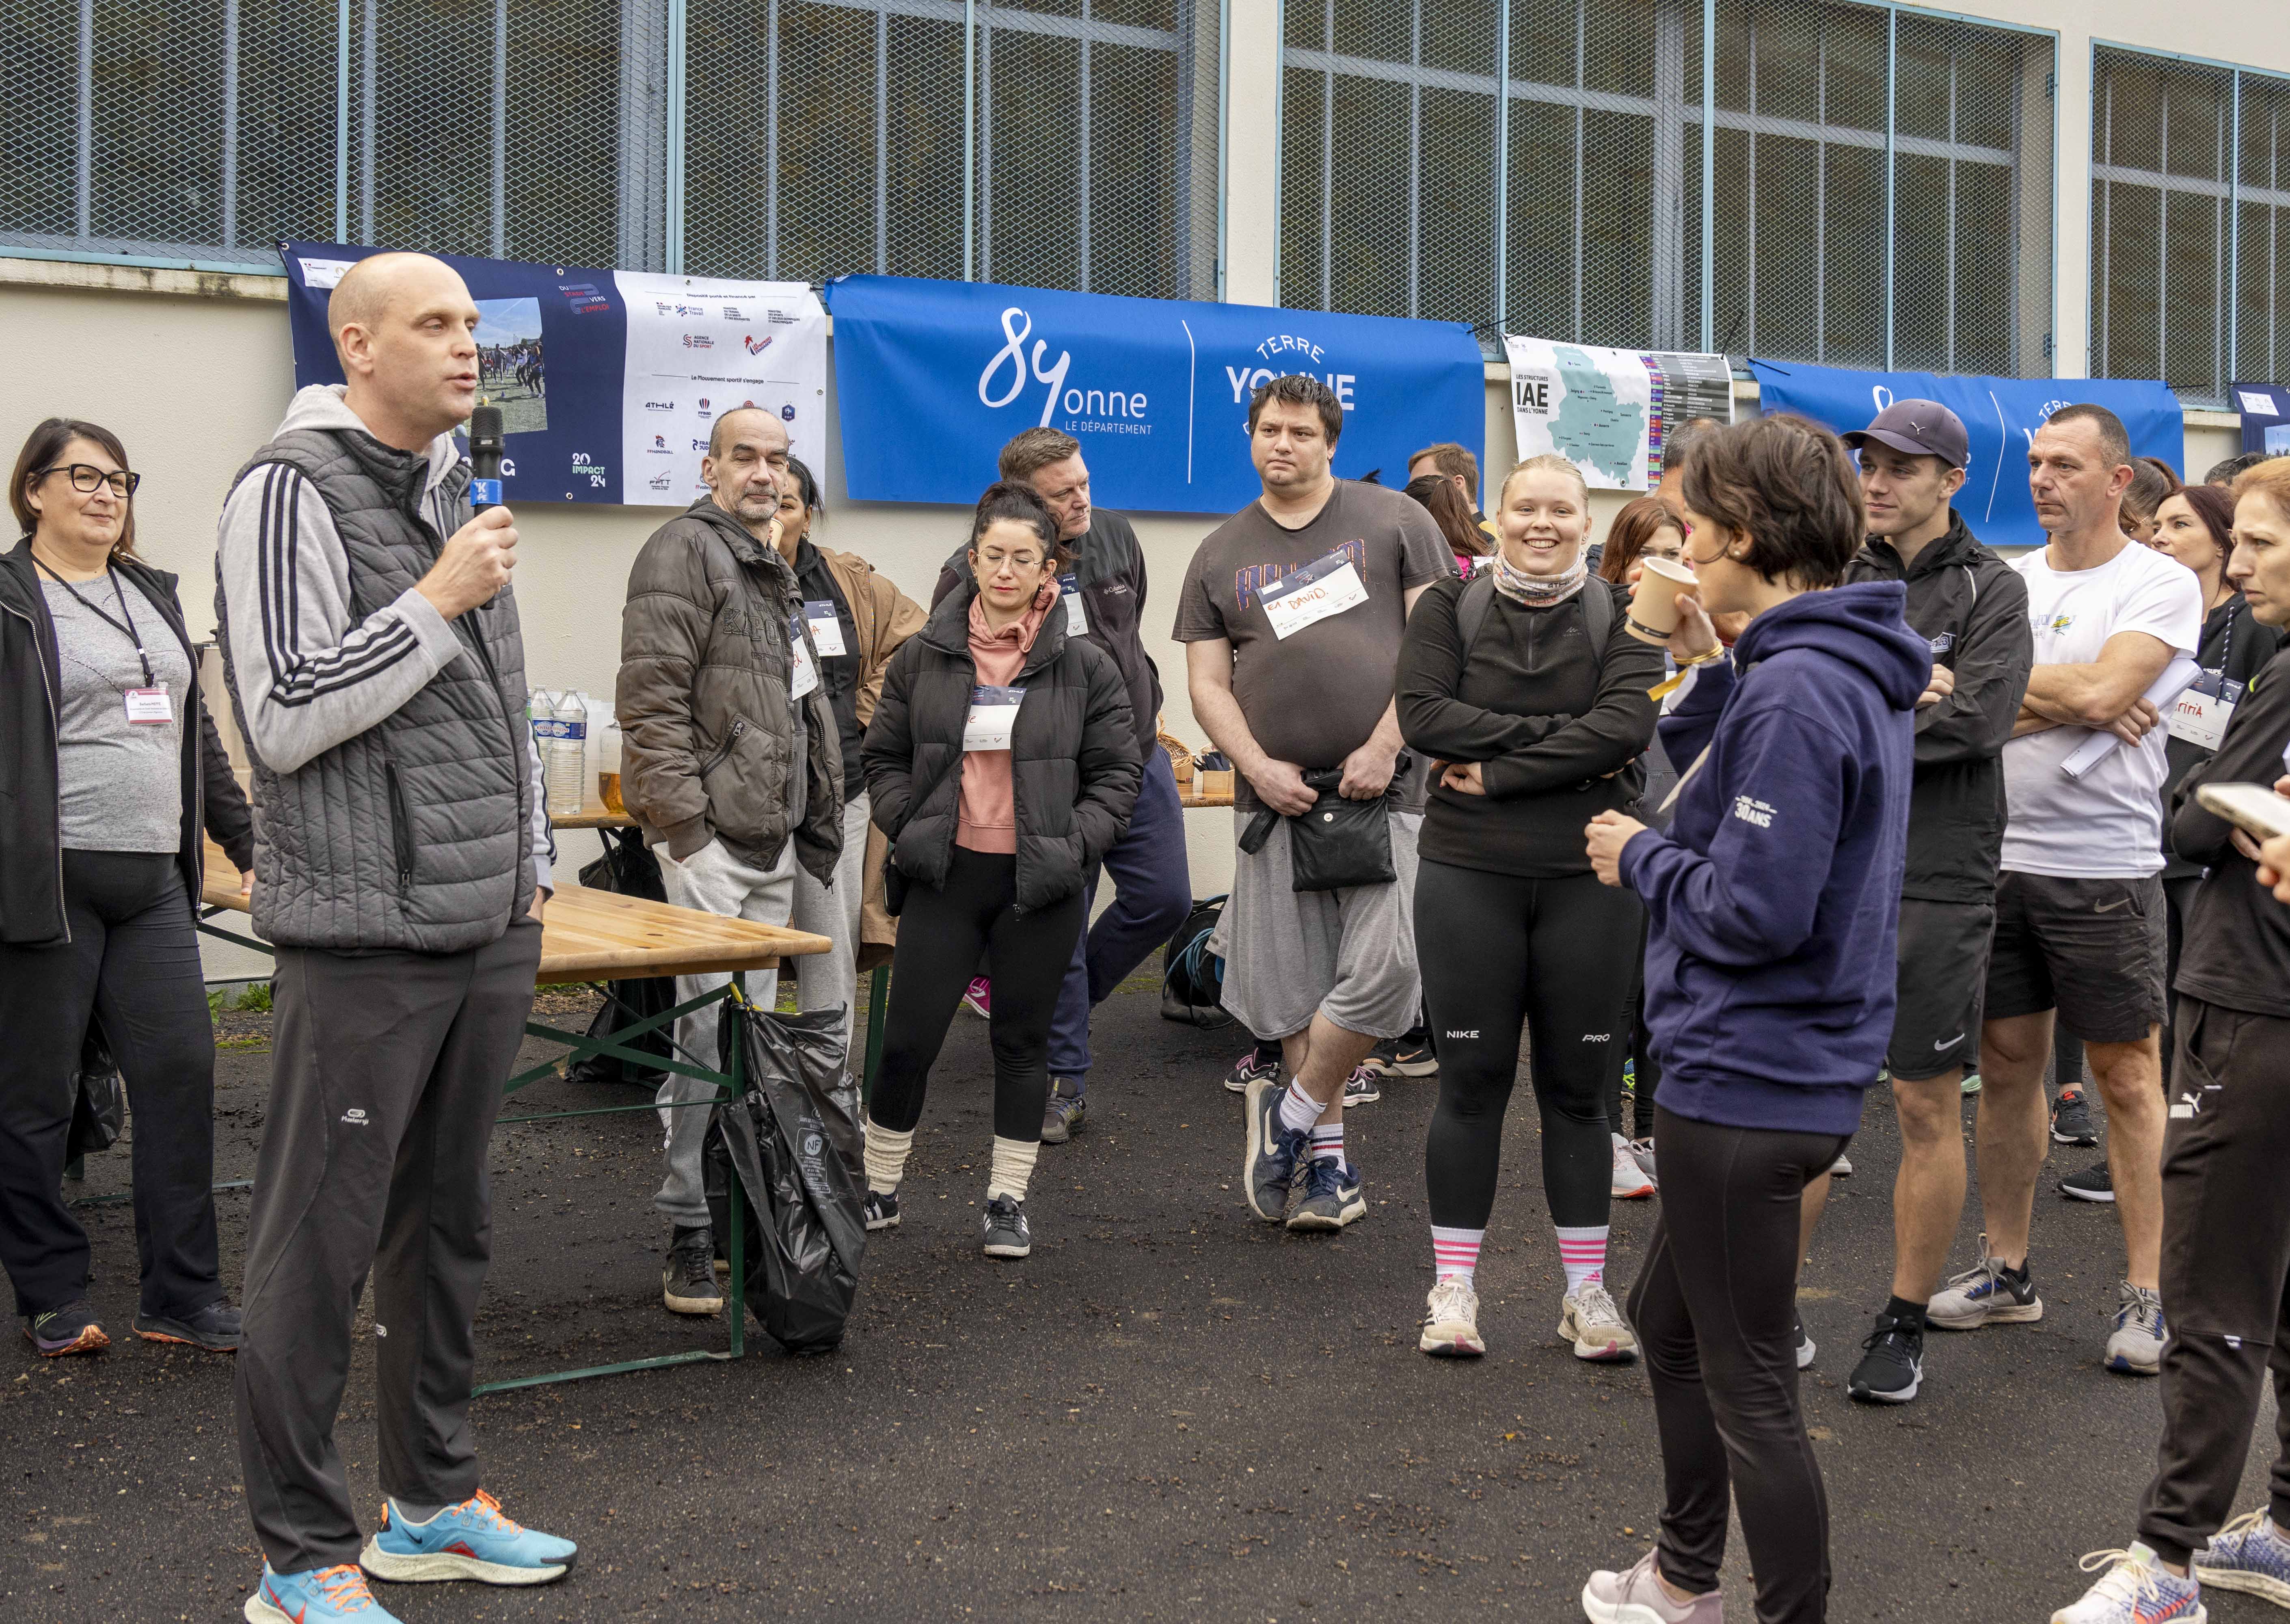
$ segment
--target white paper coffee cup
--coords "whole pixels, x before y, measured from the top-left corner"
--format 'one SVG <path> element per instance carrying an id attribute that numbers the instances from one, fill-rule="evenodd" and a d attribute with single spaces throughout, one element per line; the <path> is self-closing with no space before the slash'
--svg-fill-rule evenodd
<path id="1" fill-rule="evenodd" d="M 1676 628 L 1679 614 L 1676 601 L 1679 592 L 1695 589 L 1696 578 L 1684 564 L 1659 557 L 1644 557 L 1640 577 L 1632 596 L 1625 629 L 1643 642 L 1658 644 L 1665 643 Z"/>

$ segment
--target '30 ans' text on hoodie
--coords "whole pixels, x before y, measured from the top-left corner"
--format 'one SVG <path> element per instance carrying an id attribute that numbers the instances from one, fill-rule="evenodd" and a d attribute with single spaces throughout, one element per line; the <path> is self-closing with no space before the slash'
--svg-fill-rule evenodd
<path id="1" fill-rule="evenodd" d="M 1636 834 L 1621 853 L 1621 876 L 1650 911 L 1645 1003 L 1653 1050 L 1663 1066 L 1661 1106 L 1679 1116 L 1726 1126 L 1844 1135 L 1858 1128 L 1863 1092 L 1878 1080 L 1894 1017 L 1897 930 L 1913 769 L 1913 709 L 1931 675 L 1931 650 L 1904 623 L 1902 586 L 1887 580 L 1803 594 L 1758 616 L 1726 661 L 1702 666 L 1659 729 L 1665 751 L 1682 768 L 1709 752 L 1683 784 L 1669 831 Z"/>

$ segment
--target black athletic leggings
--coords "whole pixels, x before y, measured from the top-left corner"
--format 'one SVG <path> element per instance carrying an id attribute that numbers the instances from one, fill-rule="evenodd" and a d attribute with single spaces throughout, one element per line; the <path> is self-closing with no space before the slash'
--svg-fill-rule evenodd
<path id="1" fill-rule="evenodd" d="M 192 910 L 175 854 L 64 851 L 60 866 L 70 941 L 52 948 L 0 948 L 0 1252 L 23 1316 L 65 1307 L 84 1296 L 90 1275 L 90 1241 L 60 1193 L 83 1040 L 92 1016 L 100 1021 L 132 1097 L 133 1200 L 144 1312 L 180 1318 L 221 1300 L 212 1180 L 213 1042 Z"/>
<path id="2" fill-rule="evenodd" d="M 1637 956 L 1632 966 L 1630 991 L 1627 1005 L 1628 1046 L 1618 1036 L 1605 1067 L 1605 1103 L 1611 1129 L 1636 1140 L 1650 1137 L 1661 1073 L 1660 1064 L 1651 1053 L 1650 1033 L 1645 1020 L 1643 968 L 1647 933 L 1642 909 Z M 1625 1060 L 1631 1063 L 1633 1076 L 1627 1125 L 1624 1121 L 1623 1077 Z"/>
<path id="3" fill-rule="evenodd" d="M 1804 1185 L 1830 1167 L 1850 1137 L 1724 1127 L 1679 1116 L 1656 1107 L 1661 1194 L 1657 1228 L 1629 1299 L 1629 1314 L 1645 1350 L 1662 1456 L 1666 1495 L 1656 1546 L 1659 1570 L 1672 1583 L 1696 1594 L 1717 1588 L 1727 1529 L 1728 1494 L 1738 1508 L 1756 1580 L 1757 1624 L 1815 1624 L 1823 1618 L 1830 1576 L 1827 1506 L 1820 1471 L 1803 1428 L 1793 1333 L 1799 1217 Z"/>
<path id="4" fill-rule="evenodd" d="M 978 971 L 982 951 L 993 985 L 989 1036 L 995 1061 L 995 1134 L 1002 1138 L 1035 1141 L 1040 1135 L 1048 1087 L 1047 1052 L 1050 1020 L 1087 908 L 1081 892 L 1021 916 L 1014 908 L 1016 858 L 954 847 L 944 888 L 910 885 L 901 909 L 881 1057 L 868 1112 L 871 1121 L 895 1132 L 911 1132 L 920 1119 L 928 1077 L 968 982 Z"/>
<path id="5" fill-rule="evenodd" d="M 1552 1222 L 1563 1228 L 1596 1227 L 1609 1221 L 1612 1156 L 1603 1089 L 1610 1051 L 1627 1038 L 1623 1012 L 1638 944 L 1641 906 L 1630 892 L 1603 885 L 1590 874 L 1532 879 L 1449 866 L 1426 859 L 1419 861 L 1414 906 L 1417 949 L 1440 1067 L 1439 1095 L 1425 1145 L 1430 1223 L 1440 1228 L 1485 1228 L 1492 1212 L 1499 1172 L 1503 1119 L 1516 1076 L 1524 1020 L 1532 1047 L 1531 1076 L 1542 1123 L 1542 1172 Z"/>

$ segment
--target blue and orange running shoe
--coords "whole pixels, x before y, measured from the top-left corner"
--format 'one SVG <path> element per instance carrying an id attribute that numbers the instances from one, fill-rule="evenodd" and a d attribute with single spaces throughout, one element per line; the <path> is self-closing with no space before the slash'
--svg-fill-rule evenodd
<path id="1" fill-rule="evenodd" d="M 503 1515 L 495 1498 L 481 1490 L 471 1499 L 443 1509 L 425 1524 L 401 1522 L 393 1503 L 385 1508 L 384 1527 L 368 1540 L 359 1563 L 372 1577 L 397 1583 L 468 1580 L 497 1585 L 536 1585 L 559 1579 L 573 1562 L 577 1549 L 575 1543 L 527 1529 Z"/>
<path id="2" fill-rule="evenodd" d="M 356 1620 L 357 1624 L 399 1624 L 398 1620 L 373 1600 L 359 1566 L 348 1564 L 281 1576 L 266 1564 L 257 1589 L 244 1603 L 243 1613 L 249 1624 L 333 1624 L 333 1620 Z"/>
<path id="3" fill-rule="evenodd" d="M 2086 1572 L 2105 1570 L 2081 1599 L 2052 1613 L 2049 1624 L 2206 1624 L 2208 1614 L 2200 1598 L 2200 1588 L 2191 1574 L 2183 1580 L 2171 1573 L 2144 1543 L 2134 1543 L 2130 1548 L 2095 1551 L 2082 1557 L 2079 1566 Z"/>
<path id="4" fill-rule="evenodd" d="M 2259 1596 L 2280 1606 L 2290 1607 L 2290 1543 L 2273 1524 L 2266 1507 L 2230 1522 L 2193 1560 L 2193 1574 L 2204 1585 Z"/>

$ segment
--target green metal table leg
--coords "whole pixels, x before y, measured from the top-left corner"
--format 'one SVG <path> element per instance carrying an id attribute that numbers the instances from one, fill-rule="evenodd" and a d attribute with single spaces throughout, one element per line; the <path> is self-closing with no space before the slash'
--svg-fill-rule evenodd
<path id="1" fill-rule="evenodd" d="M 744 1356 L 745 1311 L 744 1204 L 742 1186 L 735 1164 L 728 1180 L 727 1217 L 730 1228 L 727 1254 L 730 1265 L 731 1292 L 727 1306 L 730 1313 L 730 1356 L 735 1360 Z M 737 1103 L 744 1098 L 744 1030 L 733 1044 L 726 1087 L 725 1103 Z M 729 1006 L 743 1022 L 746 990 L 743 972 L 734 972 Z"/>
<path id="2" fill-rule="evenodd" d="M 861 1099 L 862 1115 L 869 1103 L 878 1066 L 886 1017 L 890 970 L 889 964 L 881 964 L 871 972 L 869 985 L 869 1004 Z"/>

